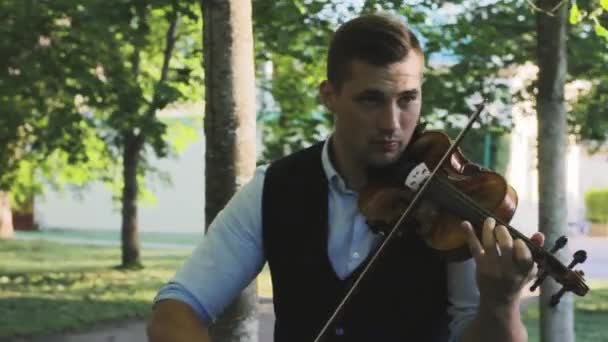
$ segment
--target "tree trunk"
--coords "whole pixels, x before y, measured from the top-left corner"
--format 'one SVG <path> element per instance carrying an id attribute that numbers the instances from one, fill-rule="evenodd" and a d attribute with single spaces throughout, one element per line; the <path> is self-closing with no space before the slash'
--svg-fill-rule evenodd
<path id="1" fill-rule="evenodd" d="M 10 197 L 8 192 L 0 191 L 0 240 L 5 239 L 9 239 L 13 238 L 14 234 L 14 230 L 12 218 L 12 212 L 10 204 Z"/>
<path id="2" fill-rule="evenodd" d="M 123 135 L 124 140 L 123 161 L 123 181 L 124 183 L 122 193 L 122 223 L 121 227 L 122 247 L 122 268 L 137 268 L 141 267 L 140 256 L 140 250 L 138 236 L 137 202 L 138 194 L 138 189 L 137 172 L 140 155 L 141 145 L 138 138 L 129 133 Z"/>
<path id="3" fill-rule="evenodd" d="M 538 128 L 538 163 L 539 185 L 539 230 L 545 234 L 548 246 L 552 246 L 559 236 L 567 234 L 566 175 L 567 124 L 564 97 L 564 88 L 567 71 L 566 43 L 567 3 L 560 0 L 541 0 L 538 7 L 550 12 L 559 2 L 561 5 L 553 17 L 541 12 L 537 12 L 537 54 L 539 70 L 537 104 Z M 541 285 L 540 306 L 541 341 L 556 341 L 565 342 L 574 341 L 573 326 L 573 300 L 570 294 L 565 294 L 558 306 L 549 308 L 550 297 L 562 287 L 550 278 Z M 570 255 L 565 248 L 558 252 L 558 259 L 567 264 L 570 260 Z"/>
<path id="4" fill-rule="evenodd" d="M 236 190 L 251 177 L 255 168 L 256 155 L 255 146 L 255 94 L 253 40 L 251 10 L 251 1 L 201 0 L 201 6 L 203 14 L 203 34 L 206 101 L 205 116 L 206 158 L 206 204 L 205 213 L 207 226 L 226 204 Z M 257 297 L 256 285 L 254 280 L 222 315 L 219 320 L 210 330 L 213 341 L 220 342 L 237 341 L 241 342 L 258 341 L 258 323 L 256 315 Z"/>

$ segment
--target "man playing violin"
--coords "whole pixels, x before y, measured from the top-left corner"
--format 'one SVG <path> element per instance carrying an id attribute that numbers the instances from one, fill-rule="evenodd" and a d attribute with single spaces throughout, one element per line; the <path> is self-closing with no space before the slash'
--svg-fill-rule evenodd
<path id="1" fill-rule="evenodd" d="M 212 223 L 205 238 L 171 281 L 162 288 L 156 298 L 148 333 L 151 341 L 209 341 L 207 329 L 230 302 L 253 280 L 267 261 L 271 270 L 275 313 L 275 341 L 314 341 L 383 238 L 371 230 L 357 207 L 358 194 L 368 183 L 367 169 L 391 165 L 405 152 L 420 117 L 424 55 L 417 39 L 399 17 L 383 14 L 359 16 L 341 26 L 332 38 L 327 61 L 327 79 L 319 87 L 321 101 L 334 116 L 334 129 L 329 139 L 258 169 L 251 181 L 238 191 Z M 414 234 L 408 233 L 395 241 L 364 280 L 323 337 L 323 341 L 526 341 L 527 334 L 519 313 L 521 290 L 535 272 L 530 250 L 522 241 L 513 239 L 505 227 L 486 219 L 479 239 L 468 221 L 462 224 L 472 258 L 459 262 L 447 262 Z M 531 239 L 542 246 L 543 236 L 536 233 Z"/>

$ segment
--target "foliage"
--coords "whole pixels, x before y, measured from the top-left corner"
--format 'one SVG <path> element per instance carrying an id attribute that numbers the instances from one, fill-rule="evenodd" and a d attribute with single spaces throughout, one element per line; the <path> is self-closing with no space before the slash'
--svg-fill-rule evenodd
<path id="1" fill-rule="evenodd" d="M 592 222 L 599 223 L 608 223 L 608 188 L 601 189 L 591 189 L 585 193 L 585 199 L 586 215 L 588 219 Z"/>
<path id="2" fill-rule="evenodd" d="M 332 122 L 331 116 L 324 111 L 317 98 L 319 84 L 325 77 L 326 54 L 332 32 L 341 23 L 362 12 L 402 7 L 406 1 L 397 0 L 385 1 L 368 0 L 358 7 L 352 1 L 325 1 L 278 0 L 273 2 L 267 1 L 253 1 L 253 11 L 257 72 L 263 94 L 270 94 L 273 100 L 263 102 L 259 114 L 259 120 L 263 125 L 263 140 L 265 148 L 261 162 L 267 162 L 304 147 L 326 136 Z M 409 15 L 409 20 L 421 22 L 425 19 L 414 7 L 404 7 L 403 11 Z M 270 74 L 265 67 L 269 61 L 273 68 Z"/>
<path id="3" fill-rule="evenodd" d="M 75 37 L 71 36 L 69 16 L 77 12 L 76 6 L 70 6 L 71 1 L 61 0 L 50 2 L 27 1 L 4 1 L 0 5 L 0 17 L 3 23 L 0 33 L 4 39 L 0 43 L 0 99 L 0 182 L 0 188 L 7 190 L 20 180 L 20 175 L 27 174 L 28 166 L 46 160 L 54 151 L 61 150 L 67 152 L 70 165 L 88 160 L 81 137 L 91 124 L 81 111 L 75 98 L 77 94 L 95 99 L 102 95 L 94 87 L 100 82 L 95 76 L 95 56 L 80 50 Z M 75 80 L 79 80 L 81 87 L 75 86 Z M 22 165 L 26 170 L 20 170 Z"/>
<path id="4" fill-rule="evenodd" d="M 570 120 L 570 127 L 576 136 L 589 142 L 590 149 L 592 152 L 600 148 L 604 142 L 608 141 L 608 107 L 604 104 L 608 103 L 608 76 L 595 81 L 592 89 L 586 94 L 580 97 L 573 105 Z M 608 59 L 608 52 L 606 55 Z"/>
<path id="5" fill-rule="evenodd" d="M 477 91 L 490 102 L 494 108 L 494 116 L 500 118 L 497 122 L 488 122 L 484 123 L 494 130 L 509 131 L 511 124 L 510 113 L 514 104 L 523 101 L 534 101 L 533 97 L 525 96 L 536 92 L 536 81 L 533 76 L 530 83 L 515 93 L 507 87 L 513 77 L 512 69 L 527 62 L 534 62 L 536 55 L 536 47 L 535 16 L 540 14 L 531 1 L 517 0 L 515 1 L 490 3 L 484 2 L 468 2 L 431 29 L 439 33 L 431 37 L 440 48 L 450 52 L 453 57 L 441 68 L 431 69 L 429 78 L 426 83 L 431 83 L 432 92 L 425 91 L 425 101 L 430 102 L 432 108 L 442 108 L 445 113 L 461 113 L 466 106 L 466 99 Z M 605 127 L 608 117 L 601 99 L 593 95 L 603 91 L 601 87 L 606 76 L 603 69 L 608 61 L 608 45 L 590 33 L 592 29 L 588 23 L 584 22 L 570 28 L 568 32 L 569 46 L 568 51 L 569 69 L 568 82 L 580 79 L 591 80 L 593 85 L 591 92 L 586 96 L 581 96 L 572 103 L 574 110 L 569 112 L 570 130 L 581 140 L 592 140 L 597 144 L 603 143 L 608 137 Z M 453 6 L 458 2 L 442 1 L 429 1 L 443 8 L 459 8 Z M 592 1 L 578 0 L 579 7 L 594 6 Z M 562 2 L 563 7 L 568 2 Z"/>
<path id="6" fill-rule="evenodd" d="M 423 119 L 433 127 L 447 129 L 459 127 L 460 118 L 471 111 L 470 100 L 473 95 L 485 98 L 490 105 L 492 116 L 482 117 L 481 131 L 491 131 L 498 136 L 510 131 L 512 124 L 511 112 L 514 104 L 528 99 L 509 88 L 513 68 L 536 59 L 536 35 L 535 16 L 539 13 L 531 1 L 522 0 L 490 2 L 429 0 L 419 1 L 365 1 L 362 7 L 356 7 L 352 3 L 336 1 L 313 1 L 305 2 L 294 0 L 280 0 L 272 4 L 262 1 L 254 1 L 254 26 L 256 37 L 256 60 L 259 66 L 271 60 L 275 71 L 271 76 L 265 75 L 262 67 L 258 68 L 258 79 L 273 79 L 273 84 L 262 88 L 270 92 L 277 104 L 263 107 L 260 116 L 265 128 L 263 138 L 267 149 L 263 161 L 267 161 L 307 145 L 328 131 L 332 121 L 316 101 L 317 85 L 324 79 L 325 53 L 332 32 L 338 24 L 361 12 L 385 9 L 402 14 L 422 39 L 428 64 L 423 87 L 424 98 Z M 581 140 L 592 140 L 599 144 L 607 139 L 603 124 L 608 116 L 604 103 L 597 94 L 603 93 L 601 86 L 606 76 L 603 69 L 608 62 L 608 46 L 593 33 L 592 21 L 603 23 L 606 19 L 605 11 L 596 10 L 598 2 L 589 0 L 577 0 L 577 6 L 581 15 L 593 14 L 595 19 L 581 21 L 569 30 L 570 81 L 577 79 L 594 79 L 594 90 L 586 96 L 579 97 L 569 118 L 572 131 Z M 523 91 L 533 95 L 536 86 L 533 80 Z"/>
<path id="7" fill-rule="evenodd" d="M 572 28 L 569 40 L 570 47 L 569 71 L 573 78 L 579 78 L 591 81 L 592 88 L 587 92 L 580 95 L 572 105 L 569 118 L 569 127 L 576 137 L 587 142 L 592 152 L 596 150 L 608 141 L 608 108 L 605 104 L 608 85 L 608 76 L 605 71 L 605 67 L 608 63 L 608 34 L 606 30 L 608 26 L 608 3 L 604 0 L 599 1 L 599 7 L 597 1 L 583 1 L 579 0 L 572 5 L 570 21 L 577 23 Z M 572 20 L 575 3 L 580 13 L 574 16 L 578 20 Z M 597 39 L 603 36 L 606 40 Z M 590 34 L 593 30 L 597 34 Z"/>
<path id="8" fill-rule="evenodd" d="M 570 7 L 569 20 L 570 24 L 578 24 L 585 20 L 589 21 L 589 25 L 593 25 L 593 29 L 596 35 L 605 38 L 608 42 L 608 31 L 607 29 L 608 17 L 602 14 L 608 13 L 608 0 L 599 0 L 599 7 L 597 3 L 592 4 L 587 4 L 587 9 L 580 9 L 576 0 L 573 0 Z"/>
<path id="9" fill-rule="evenodd" d="M 326 127 L 330 119 L 323 114 L 316 98 L 317 87 L 324 77 L 324 48 L 328 43 L 330 24 L 320 16 L 327 4 L 321 1 L 314 1 L 305 6 L 302 1 L 280 0 L 275 2 L 265 1 L 253 1 L 253 19 L 257 72 L 262 93 L 271 94 L 276 103 L 263 103 L 257 119 L 264 125 L 263 137 L 265 148 L 262 159 L 266 161 L 274 159 L 308 144 L 314 140 L 319 126 Z M 272 63 L 272 75 L 264 67 L 268 61 Z"/>
<path id="10" fill-rule="evenodd" d="M 101 180 L 116 188 L 121 186 L 119 160 L 125 129 L 146 135 L 150 152 L 162 157 L 176 152 L 166 139 L 170 135 L 165 124 L 154 116 L 156 111 L 178 100 L 182 101 L 202 98 L 202 84 L 200 20 L 195 13 L 195 1 L 152 0 L 148 1 L 117 1 L 111 6 L 100 0 L 62 0 L 46 2 L 28 0 L 21 2 L 1 2 L 0 16 L 5 24 L 0 30 L 4 38 L 0 44 L 0 72 L 0 188 L 10 190 L 18 210 L 27 205 L 32 196 L 43 191 L 43 183 L 59 189 L 65 186 L 81 187 L 93 180 Z M 162 71 L 165 36 L 171 13 L 179 13 L 181 20 L 171 65 L 167 70 L 167 82 L 158 83 Z M 143 161 L 140 174 L 154 169 Z M 142 194 L 148 193 L 144 187 L 140 187 Z"/>
<path id="11" fill-rule="evenodd" d="M 466 159 L 474 163 L 501 174 L 505 174 L 509 160 L 510 146 L 510 135 L 503 134 L 502 132 L 493 131 L 487 128 L 470 130 L 459 146 Z M 453 140 L 461 130 L 449 129 L 445 131 Z"/>
<path id="12" fill-rule="evenodd" d="M 104 142 L 98 138 L 93 127 L 87 127 L 83 132 L 79 142 L 86 153 L 87 162 L 75 163 L 70 163 L 70 153 L 63 150 L 55 150 L 43 160 L 37 161 L 27 159 L 21 160 L 16 179 L 12 185 L 10 193 L 12 206 L 16 211 L 30 212 L 31 199 L 35 195 L 43 193 L 45 188 L 50 188 L 58 191 L 67 187 L 76 189 L 83 188 L 93 180 L 112 182 L 115 178 L 111 172 L 113 164 L 107 153 Z"/>
<path id="13" fill-rule="evenodd" d="M 106 46 L 107 58 L 99 62 L 103 67 L 106 82 L 105 86 L 112 95 L 105 102 L 107 110 L 96 108 L 100 119 L 107 130 L 104 138 L 113 148 L 113 153 L 118 157 L 125 143 L 123 134 L 130 132 L 136 136 L 144 136 L 157 156 L 167 156 L 167 146 L 163 136 L 166 130 L 166 125 L 156 117 L 155 113 L 173 102 L 201 98 L 202 71 L 200 65 L 200 20 L 193 11 L 193 1 L 152 1 L 147 6 L 129 2 L 109 13 L 104 22 L 100 20 L 99 25 L 113 24 L 115 29 Z M 175 16 L 179 16 L 178 32 L 175 47 L 172 51 L 166 46 L 166 37 L 168 33 L 170 22 Z M 172 64 L 168 65 L 166 79 L 162 79 L 164 63 L 169 63 L 169 57 Z M 90 14 L 97 12 L 97 7 L 90 7 Z M 99 2 L 100 6 L 108 7 L 104 2 Z M 163 55 L 166 51 L 171 52 L 170 56 Z"/>

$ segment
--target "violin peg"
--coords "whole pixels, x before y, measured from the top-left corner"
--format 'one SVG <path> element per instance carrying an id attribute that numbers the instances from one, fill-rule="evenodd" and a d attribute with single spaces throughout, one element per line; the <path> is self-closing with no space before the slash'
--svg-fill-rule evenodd
<path id="1" fill-rule="evenodd" d="M 556 241 L 553 247 L 551 248 L 550 253 L 554 254 L 556 252 L 561 249 L 567 244 L 568 240 L 569 239 L 565 236 L 560 236 Z"/>
<path id="2" fill-rule="evenodd" d="M 547 275 L 548 274 L 544 272 L 540 274 L 539 275 L 538 277 L 532 286 L 530 287 L 530 291 L 533 292 L 540 286 L 545 279 Z"/>
<path id="3" fill-rule="evenodd" d="M 555 306 L 560 302 L 561 298 L 565 293 L 567 291 L 565 287 L 562 287 L 558 292 L 553 295 L 552 296 L 550 300 L 550 306 Z"/>
<path id="4" fill-rule="evenodd" d="M 586 261 L 587 255 L 586 251 L 582 250 L 579 250 L 573 254 L 573 260 L 568 266 L 568 268 L 572 269 L 576 264 L 584 263 Z"/>

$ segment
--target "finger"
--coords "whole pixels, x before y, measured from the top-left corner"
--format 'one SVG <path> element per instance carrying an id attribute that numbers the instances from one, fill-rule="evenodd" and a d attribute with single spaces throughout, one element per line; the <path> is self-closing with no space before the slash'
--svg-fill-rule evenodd
<path id="1" fill-rule="evenodd" d="M 498 244 L 502 262 L 504 263 L 504 266 L 510 266 L 513 261 L 512 257 L 513 253 L 513 240 L 507 228 L 503 225 L 498 225 L 495 229 L 495 237 Z"/>
<path id="2" fill-rule="evenodd" d="M 518 270 L 523 274 L 528 274 L 532 269 L 534 264 L 531 253 L 529 249 L 524 242 L 520 239 L 516 239 L 513 243 L 513 253 L 514 261 L 517 266 Z"/>
<path id="3" fill-rule="evenodd" d="M 493 257 L 497 257 L 498 255 L 496 243 L 496 239 L 494 234 L 495 226 L 495 220 L 490 217 L 484 221 L 482 231 L 482 245 L 484 250 L 488 256 Z"/>
<path id="4" fill-rule="evenodd" d="M 476 235 L 474 230 L 471 224 L 467 221 L 463 221 L 461 224 L 467 235 L 467 243 L 469 247 L 471 253 L 477 263 L 484 254 L 484 250 L 479 240 Z"/>
<path id="5" fill-rule="evenodd" d="M 535 232 L 531 237 L 530 240 L 538 246 L 541 247 L 543 246 L 545 241 L 545 237 L 543 233 L 539 232 Z"/>

